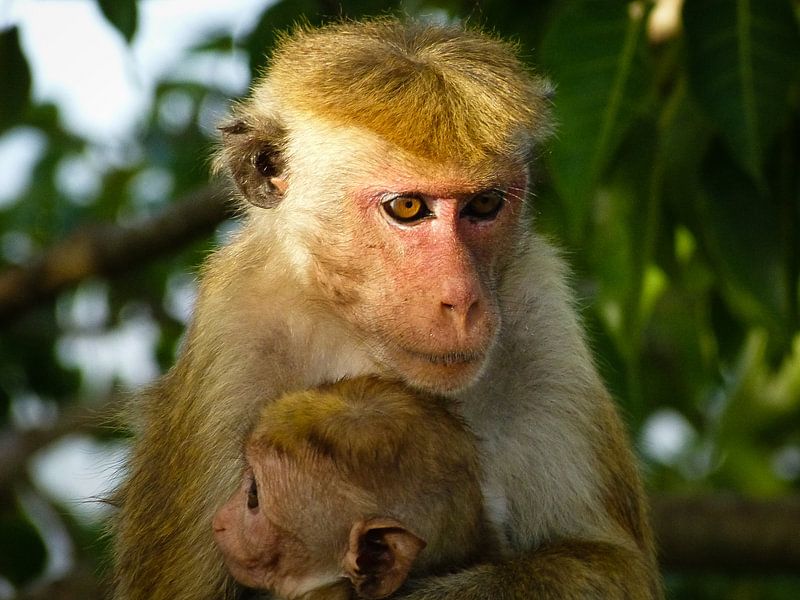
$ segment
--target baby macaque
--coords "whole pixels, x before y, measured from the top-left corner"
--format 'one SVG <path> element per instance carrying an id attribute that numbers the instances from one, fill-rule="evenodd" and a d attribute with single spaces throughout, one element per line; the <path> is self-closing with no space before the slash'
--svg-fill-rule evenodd
<path id="1" fill-rule="evenodd" d="M 214 516 L 213 533 L 232 577 L 249 588 L 268 590 L 286 599 L 323 600 L 356 597 L 374 599 L 388 597 L 401 586 L 409 574 L 444 573 L 475 562 L 497 550 L 484 518 L 480 485 L 479 462 L 474 437 L 448 409 L 446 399 L 412 392 L 399 384 L 373 378 L 362 378 L 286 395 L 265 405 L 245 448 L 246 467 L 240 487 Z"/>

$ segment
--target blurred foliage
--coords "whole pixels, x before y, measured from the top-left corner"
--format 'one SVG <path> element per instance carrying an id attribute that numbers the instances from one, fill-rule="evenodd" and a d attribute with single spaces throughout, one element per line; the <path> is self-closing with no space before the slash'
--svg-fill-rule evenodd
<path id="1" fill-rule="evenodd" d="M 728 490 L 757 497 L 800 491 L 800 39 L 797 3 L 791 0 L 689 0 L 673 15 L 668 0 L 657 3 L 610 0 L 540 1 L 524 5 L 501 0 L 412 0 L 407 2 L 288 0 L 269 6 L 248 33 L 232 39 L 229 33 L 210 38 L 193 50 L 193 55 L 244 53 L 252 73 L 257 73 L 278 32 L 296 23 L 394 12 L 466 20 L 517 40 L 527 61 L 558 85 L 554 108 L 560 129 L 535 166 L 537 226 L 562 244 L 575 270 L 575 284 L 601 369 L 620 403 L 639 446 L 653 491 Z M 0 266 L 10 268 L 23 263 L 86 222 L 138 220 L 207 181 L 207 156 L 213 143 L 213 128 L 203 122 L 205 107 L 227 103 L 226 93 L 213 86 L 165 78 L 157 88 L 148 117 L 130 144 L 105 149 L 66 131 L 56 107 L 31 103 L 30 74 L 15 28 L 0 32 L 0 137 L 24 134 L 39 140 L 43 149 L 19 198 L 0 206 Z M 57 415 L 75 406 L 102 403 L 111 392 L 73 362 L 75 340 L 117 334 L 134 322 L 156 328 L 153 358 L 162 370 L 172 362 L 185 321 L 172 305 L 176 293 L 192 288 L 188 276 L 217 240 L 213 238 L 108 283 L 93 280 L 61 295 L 54 304 L 36 307 L 4 327 L 0 341 L 0 426 L 7 433 L 24 427 L 14 415 L 31 402 Z M 23 587 L 43 574 L 46 534 L 11 490 L 0 494 L 0 576 L 10 585 Z M 800 598 L 799 579 L 680 574 L 669 577 L 672 598 Z M 103 15 L 128 43 L 135 39 L 139 14 L 136 1 L 98 1 Z M 96 560 L 106 544 L 96 542 L 96 527 L 67 516 L 63 521 L 77 545 L 80 560 Z M 99 184 L 66 190 L 58 174 L 70 166 L 91 170 Z"/>
<path id="2" fill-rule="evenodd" d="M 131 42 L 136 31 L 138 15 L 137 3 L 133 1 L 103 0 L 97 0 L 100 8 L 104 16 L 109 22 L 114 27 L 122 34 L 127 42 Z"/>
<path id="3" fill-rule="evenodd" d="M 4 73 L 5 79 L 1 94 L 3 110 L 0 114 L 0 131 L 14 124 L 21 116 L 27 105 L 30 87 L 30 75 L 28 67 L 19 45 L 18 31 L 15 27 L 0 32 L 0 72 Z"/>

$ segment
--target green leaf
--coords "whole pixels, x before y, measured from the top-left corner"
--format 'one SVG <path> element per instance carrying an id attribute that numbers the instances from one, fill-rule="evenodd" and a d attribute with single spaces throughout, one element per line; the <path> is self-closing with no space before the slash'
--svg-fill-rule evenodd
<path id="1" fill-rule="evenodd" d="M 98 4 L 104 16 L 110 24 L 116 28 L 123 36 L 128 43 L 130 43 L 137 29 L 138 14 L 136 0 L 98 0 Z"/>
<path id="2" fill-rule="evenodd" d="M 785 289 L 786 284 L 781 265 L 782 255 L 778 233 L 780 229 L 777 214 L 769 199 L 760 194 L 752 181 L 719 145 L 717 150 L 710 152 L 703 169 L 703 192 L 697 197 L 699 216 L 705 227 L 700 231 L 720 279 L 720 283 L 727 302 L 735 313 L 744 321 L 768 327 L 778 336 L 786 334 L 783 324 Z"/>
<path id="3" fill-rule="evenodd" d="M 0 71 L 3 77 L 3 83 L 0 87 L 0 130 L 5 129 L 21 119 L 28 105 L 31 81 L 30 72 L 25 58 L 19 44 L 19 37 L 17 28 L 11 28 L 0 32 Z"/>
<path id="4" fill-rule="evenodd" d="M 660 117 L 659 149 L 658 154 L 659 166 L 664 172 L 664 192 L 666 201 L 679 220 L 690 222 L 695 210 L 695 197 L 699 182 L 701 167 L 713 137 L 713 130 L 688 92 L 688 85 L 685 77 L 680 77 L 664 104 Z"/>
<path id="5" fill-rule="evenodd" d="M 800 68 L 800 35 L 791 3 L 787 0 L 693 0 L 684 4 L 683 17 L 686 39 L 689 78 L 692 91 L 703 109 L 721 131 L 737 160 L 758 181 L 762 181 L 764 152 L 787 115 L 787 97 L 792 83 L 797 81 Z"/>
<path id="6" fill-rule="evenodd" d="M 634 120 L 647 91 L 648 74 L 642 34 L 646 15 L 630 11 L 627 4 L 611 0 L 585 0 L 569 3 L 555 18 L 543 41 L 541 59 L 557 87 L 555 107 L 559 130 L 549 158 L 556 188 L 568 206 L 573 237 L 580 233 L 585 223 L 595 186 L 609 163 L 626 130 Z"/>

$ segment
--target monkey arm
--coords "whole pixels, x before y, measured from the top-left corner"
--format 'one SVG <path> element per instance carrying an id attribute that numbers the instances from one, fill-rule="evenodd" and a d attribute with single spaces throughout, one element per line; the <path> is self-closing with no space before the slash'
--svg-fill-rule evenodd
<path id="1" fill-rule="evenodd" d="M 455 574 L 418 580 L 408 583 L 403 600 L 510 600 L 519 598 L 549 600 L 601 599 L 606 600 L 657 600 L 663 597 L 641 488 L 631 455 L 615 431 L 619 425 L 613 421 L 606 424 L 596 450 L 603 455 L 594 457 L 595 469 L 601 476 L 593 504 L 604 509 L 584 512 L 567 497 L 560 503 L 569 506 L 569 513 L 552 520 L 537 519 L 537 514 L 546 504 L 537 503 L 546 492 L 532 474 L 548 466 L 540 461 L 530 472 L 512 474 L 509 479 L 516 482 L 518 488 L 508 490 L 504 513 L 497 528 L 505 533 L 514 549 L 506 557 L 490 563 L 480 564 Z M 493 501 L 490 488 L 487 503 L 491 513 Z M 562 448 L 553 452 L 563 459 Z M 577 516 L 569 523 L 569 514 Z M 606 416 L 615 416 L 612 410 Z"/>
<path id="2" fill-rule="evenodd" d="M 596 399 L 601 426 L 594 430 L 597 436 L 585 461 L 593 467 L 589 471 L 598 475 L 594 488 L 581 502 L 576 500 L 582 491 L 573 483 L 573 497 L 562 495 L 571 469 L 568 458 L 578 456 L 576 447 L 554 447 L 550 455 L 528 456 L 530 467 L 525 473 L 514 468 L 505 474 L 505 491 L 495 491 L 502 483 L 489 484 L 487 506 L 495 515 L 496 529 L 505 533 L 513 548 L 504 558 L 476 566 L 451 575 L 421 579 L 410 583 L 403 600 L 510 600 L 519 598 L 543 600 L 658 600 L 663 597 L 642 490 L 632 457 L 622 436 L 621 425 L 606 394 L 602 393 Z M 550 483 L 557 490 L 552 499 L 567 511 L 542 519 L 549 487 L 540 475 L 555 467 L 555 461 L 548 466 L 548 459 L 561 462 L 560 476 Z M 486 456 L 488 472 L 499 472 L 493 466 L 504 456 L 514 456 L 513 450 L 507 446 L 498 454 Z M 536 448 L 536 440 L 532 438 L 526 446 Z M 507 500 L 497 503 L 496 496 L 504 496 Z"/>
<path id="3" fill-rule="evenodd" d="M 494 564 L 480 565 L 455 574 L 412 582 L 401 597 L 407 600 L 506 600 L 521 598 L 544 600 L 582 600 L 586 599 L 621 600 L 653 600 L 661 597 L 658 580 L 642 552 L 611 543 L 576 540 L 563 540 L 545 545 L 534 551 Z"/>

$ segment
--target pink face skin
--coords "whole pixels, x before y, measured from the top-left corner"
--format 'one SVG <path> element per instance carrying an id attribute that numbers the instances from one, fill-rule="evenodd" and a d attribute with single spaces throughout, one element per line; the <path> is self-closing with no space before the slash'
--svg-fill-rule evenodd
<path id="1" fill-rule="evenodd" d="M 231 575 L 239 582 L 249 587 L 263 589 L 274 589 L 281 581 L 287 562 L 292 562 L 296 565 L 303 564 L 301 560 L 292 561 L 292 557 L 287 555 L 286 550 L 297 549 L 297 541 L 292 539 L 290 534 L 279 527 L 269 519 L 260 504 L 252 505 L 251 500 L 254 479 L 252 473 L 247 473 L 239 488 L 224 506 L 220 507 L 213 520 L 213 531 L 216 543 L 222 552 Z"/>
<path id="2" fill-rule="evenodd" d="M 394 186 L 363 190 L 355 196 L 356 215 L 352 222 L 360 223 L 361 255 L 369 257 L 368 274 L 358 289 L 366 301 L 359 307 L 358 320 L 364 321 L 382 354 L 383 363 L 413 384 L 438 391 L 453 391 L 467 384 L 479 374 L 493 345 L 501 321 L 497 295 L 502 270 L 518 239 L 527 177 L 521 174 L 515 181 L 499 186 L 463 192 L 464 186 L 419 183 L 411 187 Z M 419 213 L 405 219 L 393 210 L 398 201 L 402 210 Z"/>

